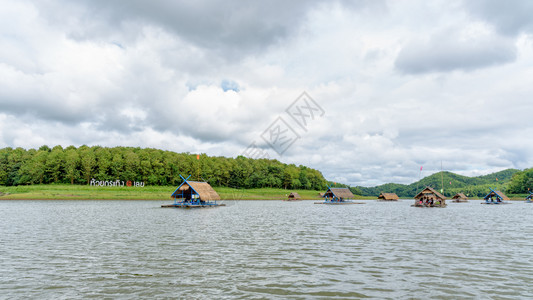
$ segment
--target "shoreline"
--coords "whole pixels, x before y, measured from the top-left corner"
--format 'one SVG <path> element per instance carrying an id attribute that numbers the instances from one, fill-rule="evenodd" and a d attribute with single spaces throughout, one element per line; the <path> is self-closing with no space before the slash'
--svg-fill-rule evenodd
<path id="1" fill-rule="evenodd" d="M 178 186 L 155 186 L 133 187 L 98 187 L 87 185 L 53 184 L 44 184 L 40 185 L 8 186 L 0 186 L 0 201 L 5 200 L 144 200 L 173 201 L 171 194 Z M 320 199 L 319 194 L 320 191 L 308 190 L 290 190 L 270 188 L 254 189 L 240 189 L 224 187 L 214 187 L 215 191 L 220 195 L 221 200 L 285 200 L 291 192 L 298 192 L 304 199 L 315 200 Z"/>
<path id="2" fill-rule="evenodd" d="M 41 185 L 9 186 L 0 186 L 0 201 L 5 200 L 15 200 L 19 201 L 28 200 L 126 200 L 165 201 L 174 201 L 170 196 L 176 188 L 175 186 L 156 186 L 134 187 L 97 187 L 86 185 L 54 184 L 43 184 Z M 215 191 L 220 195 L 221 201 L 226 200 L 286 200 L 290 192 L 297 192 L 305 200 L 317 201 L 322 199 L 318 194 L 324 191 L 306 190 L 290 190 L 270 188 L 250 189 L 240 189 L 224 187 L 214 187 Z M 377 197 L 356 195 L 353 200 L 378 200 Z M 522 195 L 512 195 L 510 201 L 524 201 Z M 414 200 L 412 198 L 401 199 L 399 200 L 408 201 Z M 468 200 L 482 200 L 482 198 L 472 198 Z"/>

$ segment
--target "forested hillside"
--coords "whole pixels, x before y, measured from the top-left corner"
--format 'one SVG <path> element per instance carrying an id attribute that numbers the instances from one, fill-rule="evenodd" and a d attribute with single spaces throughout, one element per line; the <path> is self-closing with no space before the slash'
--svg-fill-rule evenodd
<path id="1" fill-rule="evenodd" d="M 0 149 L 0 185 L 8 186 L 19 185 L 60 183 L 81 184 L 88 184 L 93 178 L 99 181 L 141 181 L 148 185 L 178 185 L 181 181 L 179 175 L 190 176 L 192 180 L 205 180 L 215 186 L 224 186 L 238 188 L 257 188 L 266 187 L 292 189 L 305 189 L 324 190 L 326 181 L 320 171 L 306 167 L 284 164 L 276 160 L 258 159 L 250 159 L 240 156 L 236 158 L 218 157 L 210 157 L 204 154 L 199 155 L 187 153 L 179 153 L 148 148 L 116 147 L 111 148 L 96 146 L 66 147 L 56 146 L 52 148 L 44 145 L 38 149 L 8 148 Z"/>
<path id="2" fill-rule="evenodd" d="M 483 176 L 473 177 L 464 176 L 449 172 L 439 172 L 431 175 L 409 185 L 390 183 L 374 187 L 356 187 L 364 196 L 377 196 L 381 192 L 390 192 L 395 193 L 401 197 L 414 197 L 423 187 L 428 186 L 436 188 L 439 192 L 442 188 L 446 197 L 451 197 L 457 193 L 461 192 L 470 197 L 480 197 L 485 195 L 490 192 L 490 188 L 501 190 L 505 192 L 511 185 L 513 174 L 520 171 L 515 169 L 509 169 Z"/>
<path id="3" fill-rule="evenodd" d="M 526 169 L 518 172 L 514 174 L 508 186 L 508 192 L 515 194 L 528 194 L 531 190 L 533 193 L 533 168 L 529 168 L 531 169 Z"/>

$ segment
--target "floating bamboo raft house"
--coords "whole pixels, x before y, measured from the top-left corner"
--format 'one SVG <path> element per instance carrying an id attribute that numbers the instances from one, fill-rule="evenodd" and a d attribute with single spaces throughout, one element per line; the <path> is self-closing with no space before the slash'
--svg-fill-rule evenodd
<path id="1" fill-rule="evenodd" d="M 328 187 L 328 189 L 324 194 L 325 201 L 321 202 L 315 202 L 315 204 L 365 204 L 359 202 L 349 201 L 349 200 L 354 198 L 355 197 L 351 191 L 347 188 L 334 188 Z"/>
<path id="2" fill-rule="evenodd" d="M 288 196 L 288 199 L 282 201 L 300 201 L 302 200 L 300 195 L 299 194 L 295 192 L 291 192 Z"/>
<path id="3" fill-rule="evenodd" d="M 411 206 L 418 207 L 446 207 L 446 202 L 445 204 L 446 197 L 432 188 L 431 187 L 427 187 L 414 197 L 416 203 Z"/>
<path id="4" fill-rule="evenodd" d="M 185 208 L 197 208 L 208 207 L 225 206 L 225 204 L 216 203 L 221 198 L 216 191 L 207 182 L 189 181 L 187 180 L 190 176 L 186 179 L 179 175 L 184 180 L 177 189 L 172 193 L 171 197 L 174 198 L 174 204 L 162 205 L 162 207 Z"/>
<path id="5" fill-rule="evenodd" d="M 461 203 L 468 202 L 468 197 L 462 193 L 458 193 L 452 197 L 453 201 L 451 202 L 457 203 Z"/>
<path id="6" fill-rule="evenodd" d="M 378 201 L 398 201 L 399 199 L 399 197 L 394 193 L 380 193 L 380 195 L 378 197 Z"/>
<path id="7" fill-rule="evenodd" d="M 510 200 L 505 194 L 500 191 L 496 191 L 492 189 L 491 188 L 491 192 L 487 194 L 484 198 L 485 202 L 481 202 L 481 204 L 510 204 L 510 202 L 506 202 Z"/>

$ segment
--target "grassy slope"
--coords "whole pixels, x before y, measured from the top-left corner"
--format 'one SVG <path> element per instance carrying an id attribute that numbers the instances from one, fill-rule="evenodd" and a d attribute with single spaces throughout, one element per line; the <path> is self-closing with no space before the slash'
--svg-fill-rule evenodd
<path id="1" fill-rule="evenodd" d="M 122 187 L 98 187 L 83 185 L 53 184 L 55 185 L 34 185 L 10 187 L 0 186 L 0 200 L 16 199 L 39 200 L 56 200 L 79 199 L 104 200 L 170 200 L 170 196 L 176 187 L 170 186 Z M 232 199 L 241 200 L 279 200 L 286 199 L 291 190 L 267 188 L 261 189 L 237 189 L 222 187 L 216 187 L 215 189 L 224 201 Z M 319 191 L 299 190 L 293 190 L 300 194 L 303 199 L 308 199 L 315 200 L 319 199 L 318 195 Z"/>

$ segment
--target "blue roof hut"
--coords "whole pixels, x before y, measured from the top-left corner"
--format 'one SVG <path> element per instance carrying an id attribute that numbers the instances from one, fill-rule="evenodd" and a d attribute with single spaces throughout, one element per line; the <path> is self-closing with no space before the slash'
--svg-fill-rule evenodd
<path id="1" fill-rule="evenodd" d="M 201 207 L 205 207 L 226 206 L 216 202 L 221 199 L 217 192 L 207 182 L 191 181 L 187 180 L 190 176 L 186 179 L 180 175 L 183 181 L 170 197 L 174 199 L 174 203 L 169 205 L 162 205 L 162 207 L 196 208 Z"/>
<path id="2" fill-rule="evenodd" d="M 509 199 L 505 194 L 500 191 L 496 191 L 490 188 L 491 192 L 487 194 L 484 198 L 485 202 L 480 203 L 483 204 L 509 204 L 510 197 Z"/>

